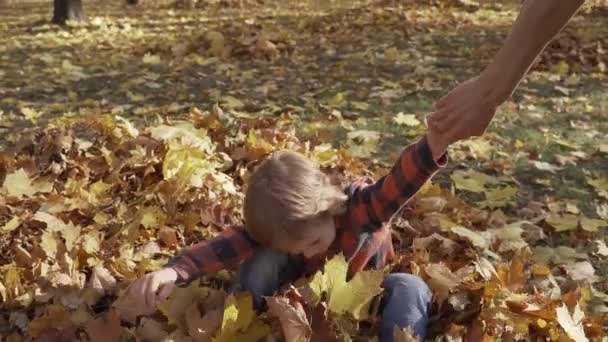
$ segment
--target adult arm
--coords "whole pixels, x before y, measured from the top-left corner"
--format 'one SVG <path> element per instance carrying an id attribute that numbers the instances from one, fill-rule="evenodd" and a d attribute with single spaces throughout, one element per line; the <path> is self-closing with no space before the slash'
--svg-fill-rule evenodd
<path id="1" fill-rule="evenodd" d="M 548 44 L 583 4 L 585 0 L 526 0 L 506 40 L 491 62 L 482 72 L 479 76 L 461 83 L 435 104 L 434 111 L 427 120 L 432 132 L 441 138 L 439 145 L 447 147 L 450 143 L 473 136 L 482 135 L 495 114 L 497 107 L 508 99 L 521 80 L 530 68 L 536 58 Z"/>

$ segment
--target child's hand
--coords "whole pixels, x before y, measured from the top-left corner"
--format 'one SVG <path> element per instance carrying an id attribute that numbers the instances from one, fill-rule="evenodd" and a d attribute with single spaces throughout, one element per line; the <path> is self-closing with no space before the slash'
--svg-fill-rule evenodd
<path id="1" fill-rule="evenodd" d="M 153 311 L 158 304 L 168 297 L 175 286 L 175 283 L 178 277 L 176 272 L 173 268 L 169 267 L 144 275 L 131 284 L 129 291 L 130 293 L 139 303 L 144 305 L 148 311 Z M 157 293 L 160 288 L 160 293 Z"/>

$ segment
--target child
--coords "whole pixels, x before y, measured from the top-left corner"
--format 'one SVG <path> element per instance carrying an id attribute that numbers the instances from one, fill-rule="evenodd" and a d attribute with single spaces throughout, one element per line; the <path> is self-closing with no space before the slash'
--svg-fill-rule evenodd
<path id="1" fill-rule="evenodd" d="M 261 310 L 265 305 L 263 297 L 271 295 L 283 285 L 300 277 L 332 254 L 343 253 L 349 262 L 349 276 L 367 267 L 381 269 L 395 256 L 389 229 L 391 218 L 421 187 L 438 169 L 446 164 L 445 146 L 438 146 L 433 135 L 429 134 L 413 144 L 406 147 L 389 173 L 373 184 L 369 177 L 353 182 L 344 190 L 331 184 L 328 177 L 301 155 L 293 152 L 275 152 L 258 166 L 251 176 L 245 197 L 244 208 L 245 227 L 230 227 L 223 230 L 219 236 L 210 241 L 204 241 L 184 249 L 161 270 L 144 275 L 132 284 L 130 291 L 139 301 L 152 308 L 170 293 L 174 285 L 183 285 L 204 274 L 240 265 L 238 280 L 238 289 L 251 291 L 256 309 Z M 422 279 L 409 274 L 395 273 L 387 276 L 383 284 L 384 290 L 381 305 L 382 324 L 381 341 L 392 341 L 393 327 L 412 328 L 421 341 L 425 338 L 432 293 Z"/>

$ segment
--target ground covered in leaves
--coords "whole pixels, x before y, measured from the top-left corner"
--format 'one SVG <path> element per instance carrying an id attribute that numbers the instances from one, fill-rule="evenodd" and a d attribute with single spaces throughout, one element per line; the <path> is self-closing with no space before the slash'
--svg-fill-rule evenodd
<path id="1" fill-rule="evenodd" d="M 61 28 L 48 24 L 51 8 L 49 3 L 26 3 L 0 9 L 0 337 L 4 340 L 182 341 L 287 340 L 294 341 L 369 340 L 377 330 L 375 314 L 382 272 L 366 272 L 347 283 L 343 281 L 344 260 L 333 258 L 322 272 L 269 299 L 269 313 L 254 315 L 248 296 L 226 294 L 232 283 L 231 271 L 210 275 L 175 293 L 154 313 L 143 312 L 123 294 L 131 279 L 159 267 L 183 245 L 213 237 L 224 224 L 240 223 L 243 187 L 255 162 L 276 148 L 300 151 L 329 171 L 346 179 L 366 174 L 377 177 L 387 170 L 401 148 L 424 133 L 423 117 L 434 101 L 456 83 L 476 74 L 498 48 L 517 12 L 517 6 L 463 2 L 352 1 L 263 3 L 250 1 L 206 1 L 188 9 L 171 3 L 149 3 L 132 8 L 112 1 L 84 4 L 90 22 Z M 424 278 L 436 294 L 429 340 L 605 340 L 608 305 L 608 249 L 606 245 L 608 222 L 608 116 L 606 53 L 608 38 L 606 7 L 582 12 L 550 46 L 511 100 L 502 106 L 487 135 L 450 147 L 450 164 L 401 213 L 392 226 L 399 258 L 386 271 L 409 271 Z M 398 332 L 398 340 L 409 340 L 405 333 Z"/>

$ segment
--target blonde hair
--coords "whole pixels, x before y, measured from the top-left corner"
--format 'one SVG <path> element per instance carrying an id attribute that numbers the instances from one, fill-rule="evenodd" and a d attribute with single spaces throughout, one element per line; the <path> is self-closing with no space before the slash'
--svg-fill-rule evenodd
<path id="1" fill-rule="evenodd" d="M 292 239 L 300 240 L 307 235 L 302 227 L 302 223 L 325 214 L 337 215 L 344 212 L 347 195 L 336 185 L 332 184 L 328 176 L 323 173 L 318 167 L 299 153 L 287 151 L 280 151 L 272 154 L 258 166 L 250 177 L 245 196 L 244 209 L 245 227 L 252 237 L 261 243 L 271 247 L 277 247 Z"/>

